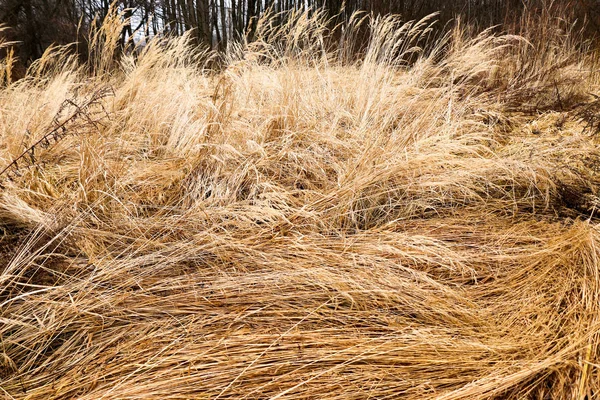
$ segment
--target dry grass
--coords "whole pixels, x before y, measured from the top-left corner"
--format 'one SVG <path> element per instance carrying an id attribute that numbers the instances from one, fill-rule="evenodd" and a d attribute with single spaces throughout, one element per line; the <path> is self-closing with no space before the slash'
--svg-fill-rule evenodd
<path id="1" fill-rule="evenodd" d="M 591 399 L 600 396 L 600 250 L 596 195 L 600 182 L 600 153 L 595 135 L 578 118 L 578 106 L 595 87 L 584 55 L 571 35 L 550 50 L 520 36 L 498 36 L 489 31 L 473 38 L 462 28 L 437 42 L 427 42 L 428 19 L 401 27 L 396 19 L 360 20 L 376 33 L 359 61 L 349 62 L 349 48 L 327 50 L 323 17 L 299 15 L 280 31 L 261 21 L 257 43 L 232 45 L 220 74 L 203 69 L 215 56 L 191 49 L 186 37 L 152 42 L 135 56 L 125 55 L 115 64 L 111 39 L 120 25 L 110 20 L 92 41 L 92 64 L 81 67 L 61 49 L 52 49 L 29 70 L 27 78 L 0 88 L 0 165 L 7 165 L 66 118 L 64 100 L 83 105 L 104 85 L 111 85 L 115 95 L 100 99 L 107 115 L 94 123 L 70 125 L 60 139 L 38 150 L 33 161 L 3 181 L 0 203 L 2 260 L 0 274 L 0 395 L 8 399 L 120 399 L 257 398 L 332 399 L 436 398 Z M 340 43 L 356 45 L 348 35 Z M 418 58 L 422 44 L 430 50 Z"/>

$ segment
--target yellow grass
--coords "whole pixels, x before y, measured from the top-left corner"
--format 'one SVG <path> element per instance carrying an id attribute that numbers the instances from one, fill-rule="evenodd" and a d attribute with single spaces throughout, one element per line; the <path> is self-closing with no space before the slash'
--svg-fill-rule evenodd
<path id="1" fill-rule="evenodd" d="M 335 51 L 327 46 L 324 17 L 297 14 L 280 30 L 261 20 L 258 42 L 236 44 L 221 58 L 192 48 L 187 38 L 156 40 L 136 53 L 114 60 L 118 19 L 109 20 L 92 41 L 92 61 L 82 66 L 62 48 L 51 49 L 19 82 L 5 82 L 0 91 L 0 168 L 9 164 L 74 112 L 82 117 L 66 124 L 66 132 L 1 176 L 0 223 L 2 227 L 0 281 L 0 395 L 8 399 L 399 399 L 591 399 L 600 396 L 600 232 L 596 196 L 600 181 L 600 150 L 591 119 L 595 111 L 592 63 L 572 31 L 545 33 L 546 47 L 527 37 L 492 34 L 471 35 L 460 25 L 445 38 L 431 39 L 428 29 L 434 17 L 403 26 L 394 16 L 377 20 L 356 16 Z M 375 34 L 358 58 L 350 56 L 361 47 L 356 34 L 361 23 Z M 76 109 L 100 91 L 104 94 L 83 111 Z M 224 66 L 218 74 L 206 68 L 217 63 Z"/>

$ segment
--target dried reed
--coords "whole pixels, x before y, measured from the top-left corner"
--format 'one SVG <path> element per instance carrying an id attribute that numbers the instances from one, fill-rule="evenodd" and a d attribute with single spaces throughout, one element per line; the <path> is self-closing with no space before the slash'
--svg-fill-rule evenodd
<path id="1" fill-rule="evenodd" d="M 373 33 L 362 58 L 352 59 L 347 48 L 328 49 L 324 16 L 294 15 L 279 32 L 265 20 L 258 24 L 255 43 L 232 44 L 223 71 L 215 75 L 202 69 L 213 55 L 194 51 L 187 38 L 155 39 L 133 56 L 103 57 L 115 49 L 97 47 L 92 67 L 45 68 L 0 90 L 0 158 L 4 166 L 46 139 L 45 131 L 64 102 L 76 94 L 101 103 L 111 117 L 84 135 L 68 135 L 44 151 L 44 168 L 25 170 L 1 191 L 0 222 L 3 229 L 0 286 L 0 392 L 8 399 L 181 399 L 196 398 L 297 399 L 436 398 L 592 399 L 600 395 L 600 236 L 596 205 L 600 166 L 596 135 L 590 135 L 566 105 L 590 101 L 584 95 L 597 87 L 582 60 L 553 46 L 552 53 L 521 37 L 486 32 L 471 38 L 461 26 L 439 42 L 423 45 L 430 20 L 400 25 L 397 18 L 353 18 Z M 113 85 L 114 98 L 92 95 L 100 83 Z M 114 46 L 110 40 L 97 40 L 93 46 Z M 350 36 L 338 43 L 356 46 Z M 44 65 L 57 65 L 50 54 Z"/>

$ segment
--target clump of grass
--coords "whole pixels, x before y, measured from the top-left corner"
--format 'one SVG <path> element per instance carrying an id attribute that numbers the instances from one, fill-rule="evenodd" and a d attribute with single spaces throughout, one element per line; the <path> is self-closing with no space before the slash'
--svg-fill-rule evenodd
<path id="1" fill-rule="evenodd" d="M 57 143 L 68 135 L 76 135 L 84 133 L 93 128 L 98 129 L 101 124 L 104 117 L 109 117 L 105 113 L 99 116 L 99 112 L 105 111 L 100 103 L 111 91 L 106 88 L 99 88 L 89 98 L 79 103 L 70 99 L 64 101 L 55 117 L 52 119 L 50 128 L 38 139 L 33 143 L 29 145 L 0 171 L 0 188 L 6 189 L 2 183 L 7 179 L 13 182 L 15 178 L 23 174 L 23 168 L 30 168 L 39 167 L 40 159 L 35 155 Z M 93 110 L 99 106 L 100 110 Z M 31 136 L 31 131 L 26 133 Z"/>
<path id="2" fill-rule="evenodd" d="M 5 57 L 0 61 L 0 86 L 3 86 L 12 82 L 13 78 L 13 72 L 14 66 L 16 59 L 14 54 L 14 50 L 12 46 L 16 44 L 16 42 L 6 40 L 5 33 L 9 30 L 6 26 L 0 23 L 0 51 L 5 51 L 6 53 Z"/>
<path id="3" fill-rule="evenodd" d="M 488 32 L 470 38 L 460 26 L 438 43 L 427 42 L 431 19 L 402 25 L 397 17 L 352 20 L 371 31 L 362 57 L 349 57 L 350 50 L 331 49 L 324 15 L 299 13 L 287 16 L 287 24 L 275 31 L 266 19 L 257 24 L 256 42 L 232 44 L 224 58 L 192 48 L 187 37 L 158 39 L 133 54 L 109 57 L 118 15 L 97 36 L 92 65 L 58 64 L 60 51 L 49 52 L 27 78 L 0 89 L 0 158 L 5 166 L 43 136 L 65 99 L 86 98 L 103 83 L 114 87 L 114 96 L 93 98 L 111 116 L 83 135 L 67 135 L 44 151 L 44 165 L 25 171 L 2 190 L 0 213 L 2 263 L 0 269 L 0 391 L 8 398 L 30 399 L 223 398 L 423 398 L 456 399 L 491 398 L 592 398 L 598 395 L 600 285 L 597 206 L 600 158 L 595 137 L 581 132 L 584 124 L 548 97 L 556 82 L 570 82 L 576 94 L 596 85 L 582 61 L 554 50 L 556 66 L 547 57 L 530 62 L 553 70 L 536 76 L 517 56 L 536 48 L 532 38 Z M 545 113 L 514 112 L 519 99 Z M 224 64 L 218 74 L 205 68 L 213 62 Z M 353 47 L 351 35 L 340 41 Z M 350 25 L 345 34 L 362 30 Z"/>

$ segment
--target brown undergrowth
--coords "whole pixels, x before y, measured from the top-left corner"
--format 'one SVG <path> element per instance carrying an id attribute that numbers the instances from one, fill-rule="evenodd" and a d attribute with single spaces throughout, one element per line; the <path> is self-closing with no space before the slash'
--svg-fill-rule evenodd
<path id="1" fill-rule="evenodd" d="M 118 62 L 96 47 L 91 65 L 80 66 L 60 49 L 51 50 L 23 79 L 0 88 L 0 162 L 7 166 L 64 120 L 64 101 L 83 105 L 100 87 L 111 86 L 112 94 L 98 98 L 106 115 L 98 123 L 69 126 L 53 144 L 39 149 L 31 165 L 5 180 L 0 199 L 1 248 L 0 281 L 0 395 L 10 399 L 121 399 L 256 398 L 333 399 L 399 398 L 472 399 L 476 398 L 591 399 L 600 395 L 600 256 L 597 201 L 600 167 L 597 133 L 589 122 L 595 88 L 586 54 L 568 29 L 546 32 L 547 47 L 526 37 L 485 33 L 470 37 L 461 26 L 439 42 L 423 43 L 432 19 L 403 25 L 394 17 L 362 20 L 375 33 L 360 60 L 348 61 L 343 50 L 325 48 L 323 17 L 297 14 L 278 32 L 261 22 L 256 43 L 232 45 L 218 74 L 202 69 L 215 56 L 194 50 L 186 39 L 154 40 L 134 56 L 124 55 Z M 119 20 L 108 20 L 93 46 L 110 46 Z"/>

